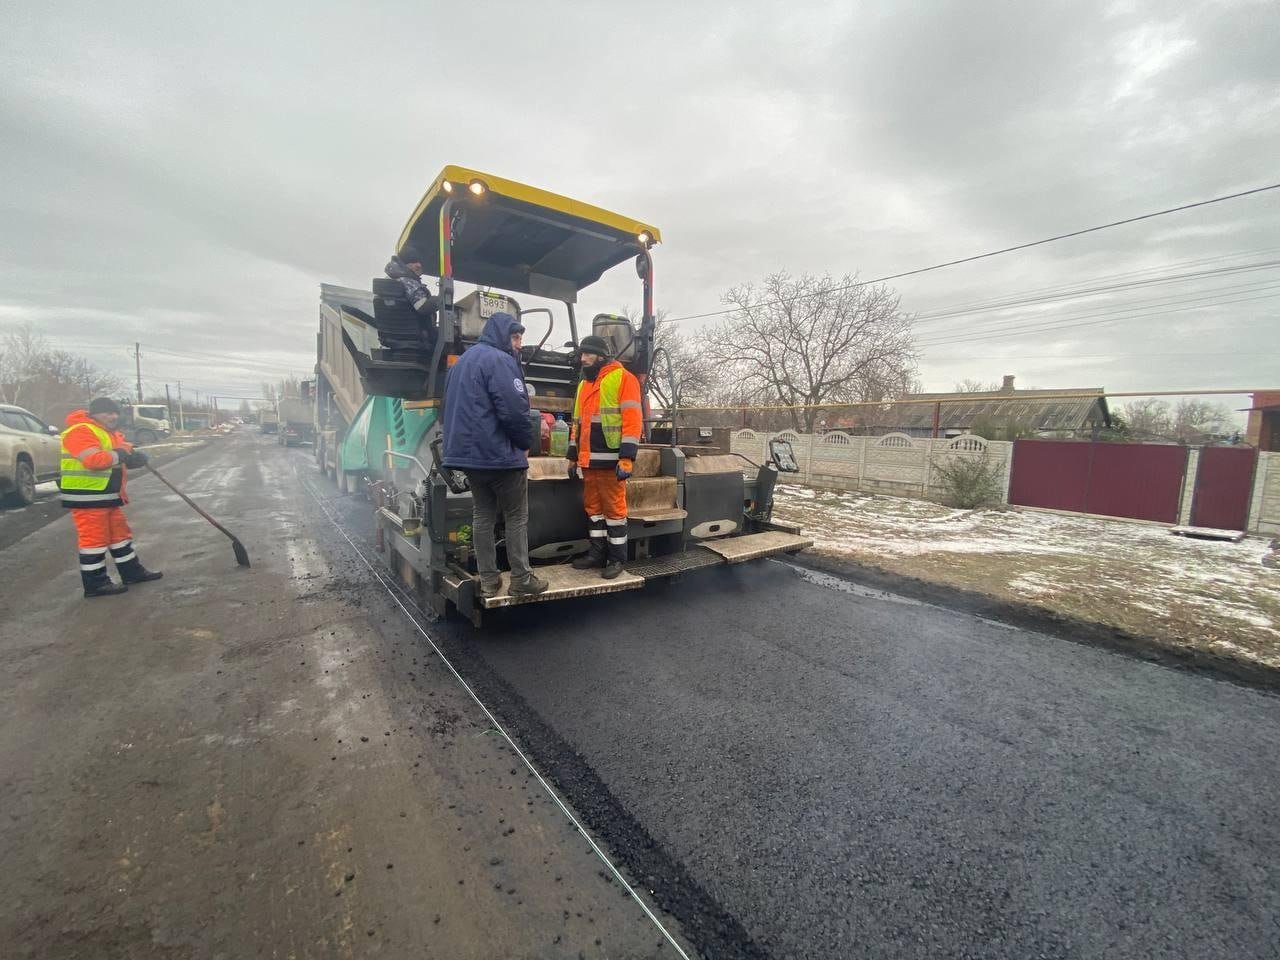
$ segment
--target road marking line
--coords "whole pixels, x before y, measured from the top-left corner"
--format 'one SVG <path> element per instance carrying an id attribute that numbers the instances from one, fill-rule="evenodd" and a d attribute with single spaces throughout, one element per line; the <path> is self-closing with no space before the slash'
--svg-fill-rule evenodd
<path id="1" fill-rule="evenodd" d="M 584 837 L 591 849 L 639 906 L 683 960 L 692 960 L 689 956 L 582 825 L 568 806 L 535 766 L 494 714 L 484 703 L 402 601 L 398 593 L 388 583 L 333 516 L 322 498 L 315 493 L 308 480 L 302 477 L 295 464 L 295 472 L 301 485 L 315 501 L 322 512 L 416 629 L 430 645 L 436 655 L 511 747 L 576 830 Z"/>

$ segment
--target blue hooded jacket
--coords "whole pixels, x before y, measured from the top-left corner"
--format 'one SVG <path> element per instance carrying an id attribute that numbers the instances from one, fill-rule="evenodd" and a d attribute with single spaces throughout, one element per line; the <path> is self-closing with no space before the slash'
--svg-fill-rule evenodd
<path id="1" fill-rule="evenodd" d="M 521 369 L 511 348 L 511 333 L 521 324 L 507 312 L 497 312 L 489 318 L 479 341 L 464 352 L 448 373 L 445 391 L 443 461 L 445 466 L 457 469 L 527 469 L 532 432 L 529 416 L 530 407 Z"/>

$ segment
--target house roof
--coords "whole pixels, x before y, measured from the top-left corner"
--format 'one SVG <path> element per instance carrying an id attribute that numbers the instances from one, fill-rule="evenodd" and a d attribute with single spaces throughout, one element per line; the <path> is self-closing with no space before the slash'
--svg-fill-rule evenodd
<path id="1" fill-rule="evenodd" d="M 1068 388 L 1056 390 L 1021 390 L 972 393 L 926 393 L 910 395 L 912 401 L 935 401 L 939 403 L 939 429 L 968 429 L 977 421 L 985 419 L 999 426 L 1011 420 L 1027 424 L 1037 431 L 1079 430 L 1097 407 L 1105 423 L 1110 424 L 1110 416 L 1103 388 Z M 900 429 L 932 429 L 935 407 L 927 402 L 888 406 L 861 414 L 865 423 Z"/>

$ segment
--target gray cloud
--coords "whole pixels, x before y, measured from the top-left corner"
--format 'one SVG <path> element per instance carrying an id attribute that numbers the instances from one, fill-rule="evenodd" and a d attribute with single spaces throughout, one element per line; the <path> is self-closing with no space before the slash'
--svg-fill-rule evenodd
<path id="1" fill-rule="evenodd" d="M 677 315 L 717 308 L 723 289 L 778 268 L 878 275 L 1277 179 L 1280 150 L 1280 22 L 1273 2 L 1168 4 L 1122 0 L 1113 3 L 731 4 L 473 3 L 446 19 L 391 3 L 330 10 L 310 4 L 225 5 L 73 4 L 18 10 L 0 48 L 0 323 L 26 317 L 71 343 L 115 351 L 137 339 L 152 347 L 148 379 L 200 379 L 206 389 L 251 390 L 268 370 L 307 369 L 319 282 L 363 285 L 376 274 L 423 189 L 445 162 L 474 165 L 659 223 L 667 240 L 658 257 L 658 301 Z M 1049 387 L 1101 383 L 1113 389 L 1210 386 L 1268 380 L 1280 336 L 1274 299 L 1120 323 L 927 348 L 923 372 L 928 386 L 1011 372 Z M 905 306 L 919 312 L 1137 269 L 1280 246 L 1280 197 L 1243 201 L 901 282 Z M 1224 280 L 1062 305 L 1057 315 L 1230 287 Z M 623 270 L 583 296 L 586 312 L 636 303 L 635 281 Z M 924 338 L 986 330 L 991 317 L 921 324 Z"/>

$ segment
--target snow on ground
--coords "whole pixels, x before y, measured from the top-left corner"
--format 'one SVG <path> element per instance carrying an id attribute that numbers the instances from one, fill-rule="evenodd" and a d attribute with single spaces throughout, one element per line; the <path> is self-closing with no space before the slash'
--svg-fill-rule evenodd
<path id="1" fill-rule="evenodd" d="M 779 488 L 776 515 L 799 524 L 814 537 L 816 550 L 904 573 L 1032 603 L 1086 619 L 1109 623 L 1135 632 L 1280 664 L 1280 573 L 1259 563 L 1268 550 L 1267 540 L 1251 537 L 1237 543 L 1179 538 L 1161 526 L 1019 510 L 960 510 L 925 501 L 786 485 Z"/>

